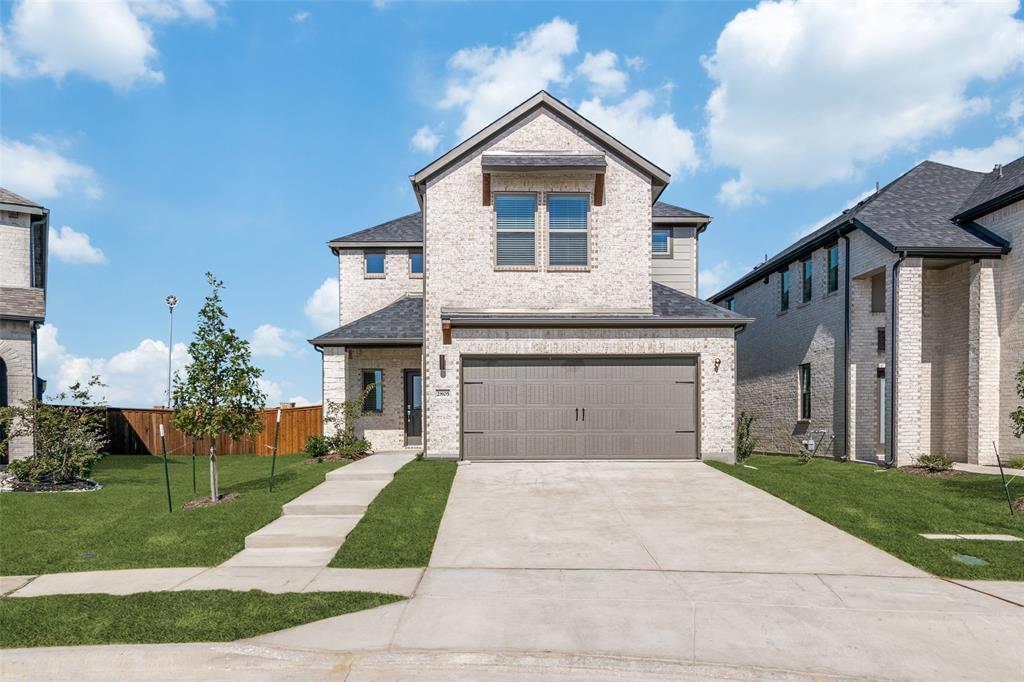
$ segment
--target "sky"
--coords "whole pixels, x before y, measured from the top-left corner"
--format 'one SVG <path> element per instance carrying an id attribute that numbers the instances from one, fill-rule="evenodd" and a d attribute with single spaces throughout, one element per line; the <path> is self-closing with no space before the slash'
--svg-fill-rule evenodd
<path id="1" fill-rule="evenodd" d="M 101 375 L 110 405 L 149 406 L 165 402 L 168 317 L 164 296 L 177 294 L 173 363 L 180 369 L 206 291 L 206 270 L 224 280 L 229 321 L 250 343 L 269 401 L 320 402 L 320 358 L 306 340 L 337 326 L 337 264 L 325 242 L 418 209 L 407 176 L 540 89 L 546 89 L 673 174 L 662 199 L 715 217 L 699 244 L 701 295 L 707 296 L 925 158 L 986 172 L 1024 154 L 1024 15 L 1016 1 L 917 4 L 769 2 L 603 3 L 209 2 L 205 0 L 2 2 L 0 12 L 0 184 L 51 209 L 47 321 L 40 331 L 40 368 L 50 396 L 76 380 Z"/>

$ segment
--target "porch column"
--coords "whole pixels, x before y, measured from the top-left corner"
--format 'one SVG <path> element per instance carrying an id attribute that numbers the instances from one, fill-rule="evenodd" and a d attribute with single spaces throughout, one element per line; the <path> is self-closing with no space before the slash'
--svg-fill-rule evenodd
<path id="1" fill-rule="evenodd" d="M 969 323 L 967 452 L 968 462 L 978 464 L 996 464 L 996 457 L 993 443 L 999 441 L 999 427 L 1002 416 L 1000 401 L 999 371 L 1000 367 L 1000 345 L 995 286 L 995 269 L 999 261 L 982 260 L 970 266 Z"/>
<path id="2" fill-rule="evenodd" d="M 336 429 L 327 421 L 328 407 L 328 402 L 343 403 L 346 399 L 346 373 L 347 349 L 343 346 L 325 346 L 323 350 L 323 421 L 324 435 L 330 436 L 335 434 Z"/>
<path id="3" fill-rule="evenodd" d="M 890 442 L 896 446 L 895 458 L 897 467 L 913 464 L 922 453 L 921 448 L 922 380 L 922 309 L 923 263 L 921 258 L 906 258 L 897 270 L 896 295 L 897 299 L 895 309 L 891 314 L 895 316 L 893 327 L 897 334 L 893 352 L 896 358 L 896 434 L 889 434 Z"/>

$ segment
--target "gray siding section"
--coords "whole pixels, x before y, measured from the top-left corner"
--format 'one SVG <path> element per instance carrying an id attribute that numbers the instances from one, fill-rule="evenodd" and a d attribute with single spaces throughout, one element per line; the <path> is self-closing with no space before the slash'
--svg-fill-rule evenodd
<path id="1" fill-rule="evenodd" d="M 696 228 L 690 227 L 672 227 L 671 244 L 671 257 L 657 256 L 652 257 L 652 277 L 653 281 L 694 296 L 697 296 L 697 243 Z"/>

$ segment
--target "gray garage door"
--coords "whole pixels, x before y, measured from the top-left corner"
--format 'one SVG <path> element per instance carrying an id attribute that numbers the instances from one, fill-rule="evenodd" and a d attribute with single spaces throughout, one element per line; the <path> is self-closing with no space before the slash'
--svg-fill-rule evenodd
<path id="1" fill-rule="evenodd" d="M 464 358 L 463 363 L 463 448 L 466 459 L 542 459 L 697 458 L 696 358 L 551 358 Z"/>

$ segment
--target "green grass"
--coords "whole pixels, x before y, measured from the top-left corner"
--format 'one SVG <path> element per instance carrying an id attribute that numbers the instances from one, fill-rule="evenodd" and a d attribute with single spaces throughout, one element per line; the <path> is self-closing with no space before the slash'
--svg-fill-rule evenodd
<path id="1" fill-rule="evenodd" d="M 12 575 L 129 568 L 216 565 L 243 549 L 244 537 L 278 517 L 284 503 L 320 483 L 338 463 L 306 464 L 303 456 L 282 456 L 277 459 L 274 492 L 266 490 L 272 460 L 267 457 L 236 455 L 219 457 L 220 494 L 240 493 L 240 500 L 205 509 L 181 510 L 182 504 L 193 498 L 191 457 L 170 458 L 173 512 L 168 514 L 162 458 L 147 456 L 108 456 L 97 465 L 91 477 L 104 485 L 101 491 L 79 493 L 3 493 L 0 498 L 0 575 Z M 208 458 L 196 457 L 198 497 L 208 496 Z M 95 554 L 94 558 L 83 558 L 82 554 Z"/>
<path id="2" fill-rule="evenodd" d="M 384 605 L 404 598 L 396 595 L 356 592 L 326 592 L 271 594 L 259 591 L 239 592 L 218 590 L 210 591 L 154 592 L 119 596 L 103 594 L 82 594 L 20 598 L 0 597 L 0 648 L 129 643 L 202 642 L 227 641 L 250 637 L 343 614 Z"/>
<path id="3" fill-rule="evenodd" d="M 926 478 L 894 470 L 884 471 L 871 466 L 816 459 L 803 466 L 792 456 L 753 456 L 746 462 L 758 470 L 708 461 L 711 466 L 764 490 L 859 538 L 915 566 L 938 576 L 962 579 L 1024 580 L 1024 543 L 987 541 L 938 541 L 921 538 L 918 533 L 990 533 L 1009 534 L 1024 538 L 1024 515 L 1010 515 L 999 477 L 990 475 L 960 475 L 947 478 Z M 987 561 L 989 566 L 968 566 L 953 560 L 955 554 L 971 555 Z M 1024 495 L 1024 479 L 1018 478 L 1010 487 L 1011 495 Z"/>
<path id="4" fill-rule="evenodd" d="M 416 460 L 404 466 L 371 504 L 366 514 L 349 535 L 329 566 L 335 567 L 384 568 L 427 566 L 457 467 L 455 462 Z"/>

